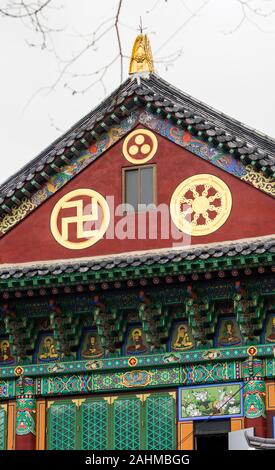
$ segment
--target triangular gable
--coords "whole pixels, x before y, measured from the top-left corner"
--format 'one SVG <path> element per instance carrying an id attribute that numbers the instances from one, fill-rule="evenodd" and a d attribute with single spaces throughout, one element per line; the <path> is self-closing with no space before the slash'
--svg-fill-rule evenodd
<path id="1" fill-rule="evenodd" d="M 250 129 L 175 89 L 152 73 L 148 79 L 140 79 L 140 83 L 129 79 L 97 108 L 79 122 L 75 126 L 0 187 L 0 236 L 6 233 L 27 215 L 66 184 L 87 166 L 95 160 L 136 125 L 140 123 L 227 172 L 236 176 L 271 196 L 275 196 L 275 181 L 272 175 L 274 170 L 274 140 L 260 134 Z"/>
<path id="2" fill-rule="evenodd" d="M 143 125 L 139 124 L 105 151 L 103 158 L 97 158 L 49 197 L 39 208 L 31 213 L 0 240 L 0 263 L 4 264 L 100 256 L 129 252 L 170 248 L 180 243 L 192 245 L 224 242 L 275 234 L 275 220 L 271 216 L 274 206 L 274 200 L 268 195 L 254 188 L 219 165 L 191 153 L 188 148 L 193 142 L 189 134 L 183 134 L 182 145 L 177 145 L 165 136 L 153 132 Z M 113 232 L 103 233 L 93 245 L 86 241 L 86 235 L 80 236 L 77 231 L 79 225 L 76 220 L 77 206 L 76 201 L 81 201 L 81 218 L 84 227 L 84 214 L 89 216 L 92 211 L 84 213 L 83 207 L 90 205 L 90 194 L 93 190 L 105 200 L 107 195 L 113 197 L 113 204 L 108 201 L 110 212 L 122 203 L 122 169 L 136 167 L 129 160 L 125 151 L 125 143 L 135 135 L 143 134 L 146 130 L 157 142 L 157 149 L 148 163 L 156 166 L 157 174 L 157 205 L 166 206 L 168 215 L 164 225 L 169 227 L 169 233 L 163 236 L 158 224 L 155 237 L 137 235 L 139 226 L 137 221 L 134 232 L 130 231 L 130 236 L 121 239 L 116 232 L 119 223 L 123 218 L 123 214 L 115 217 L 109 227 L 115 226 Z M 200 185 L 200 192 L 210 184 L 210 188 L 204 194 L 213 201 L 217 192 L 225 193 L 225 198 L 221 206 L 223 217 L 213 215 L 216 221 L 211 230 L 207 229 L 210 221 L 205 220 L 203 230 L 191 236 L 177 225 L 172 214 L 172 200 L 177 189 L 184 183 L 189 184 L 185 189 L 185 193 L 195 185 Z M 63 218 L 66 223 L 70 219 L 70 232 L 66 242 L 62 242 L 57 233 L 63 231 Z M 172 220 L 180 231 L 187 234 L 187 238 L 182 239 L 174 238 L 171 228 Z M 70 207 L 64 206 L 64 202 L 74 201 Z M 229 165 L 235 169 L 241 167 Z M 209 205 L 209 212 L 213 211 Z M 197 213 L 204 212 L 199 209 Z"/>

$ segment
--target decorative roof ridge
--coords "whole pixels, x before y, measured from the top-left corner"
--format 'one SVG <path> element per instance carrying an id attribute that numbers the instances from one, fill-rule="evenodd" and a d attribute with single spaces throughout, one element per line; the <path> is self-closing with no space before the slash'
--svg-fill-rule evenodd
<path id="1" fill-rule="evenodd" d="M 146 95 L 145 100 L 150 107 L 150 101 L 156 105 L 164 112 L 168 113 L 175 118 L 176 123 L 181 123 L 188 129 L 192 128 L 191 133 L 210 141 L 216 140 L 219 146 L 232 153 L 246 165 L 250 164 L 254 167 L 255 171 L 262 171 L 267 175 L 273 174 L 275 177 L 275 139 L 264 134 L 221 112 L 199 100 L 179 90 L 155 74 L 150 74 L 147 80 L 141 80 L 141 87 L 143 84 L 143 90 L 137 90 L 135 94 Z M 152 98 L 157 88 L 158 91 L 157 98 Z M 152 96 L 148 95 L 151 91 Z"/>
<path id="2" fill-rule="evenodd" d="M 275 151 L 275 138 L 272 137 L 262 132 L 227 114 L 210 105 L 203 101 L 198 99 L 191 95 L 183 91 L 177 87 L 171 84 L 157 74 L 152 72 L 149 77 L 152 81 L 156 80 L 156 84 L 162 84 L 168 87 L 168 92 L 172 91 L 178 95 L 179 97 L 183 97 L 188 98 L 196 105 L 202 106 L 214 112 L 220 117 L 222 117 L 231 122 L 233 122 L 241 127 L 243 131 L 247 131 L 252 132 L 260 138 L 264 139 L 265 142 L 270 142 L 273 147 L 273 151 Z M 144 82 L 145 87 L 147 82 Z"/>
<path id="3" fill-rule="evenodd" d="M 65 266 L 68 268 L 76 266 L 84 266 L 88 265 L 112 262 L 118 264 L 126 260 L 128 265 L 135 260 L 148 259 L 154 259 L 171 256 L 172 259 L 178 255 L 183 255 L 190 256 L 194 254 L 199 256 L 205 253 L 212 255 L 226 256 L 232 249 L 238 253 L 242 254 L 242 251 L 248 249 L 253 246 L 254 251 L 258 249 L 262 246 L 265 252 L 274 247 L 274 254 L 275 252 L 275 234 L 267 236 L 261 237 L 256 237 L 220 242 L 216 242 L 205 244 L 191 245 L 180 247 L 176 247 L 148 250 L 121 253 L 104 256 L 97 256 L 73 259 L 65 259 L 46 261 L 42 261 L 23 263 L 6 264 L 0 265 L 0 275 L 5 272 L 28 271 L 32 269 L 41 270 L 46 269 L 50 267 L 56 269 Z"/>
<path id="4" fill-rule="evenodd" d="M 50 150 L 58 144 L 60 145 L 63 140 L 67 140 L 67 138 L 71 136 L 72 132 L 77 131 L 79 132 L 80 128 L 86 123 L 89 123 L 91 116 L 94 116 L 94 121 L 96 121 L 96 115 L 100 110 L 100 114 L 102 114 L 102 106 L 105 105 L 105 108 L 108 108 L 107 103 L 110 102 L 119 100 L 120 94 L 124 92 L 129 88 L 132 92 L 133 90 L 140 85 L 135 84 L 131 77 L 129 77 L 111 93 L 108 97 L 104 99 L 76 123 L 68 128 L 68 130 L 63 133 L 58 137 L 42 151 L 37 154 L 34 158 L 24 165 L 16 172 L 0 184 L 0 198 L 2 193 L 2 192 L 8 184 L 9 182 L 13 180 L 32 164 L 40 163 L 40 161 L 44 156 L 48 154 Z"/>

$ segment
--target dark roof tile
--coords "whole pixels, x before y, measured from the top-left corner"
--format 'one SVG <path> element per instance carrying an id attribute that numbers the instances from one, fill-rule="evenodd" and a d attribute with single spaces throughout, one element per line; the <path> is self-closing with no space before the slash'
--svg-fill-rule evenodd
<path id="1" fill-rule="evenodd" d="M 76 272 L 86 273 L 90 270 L 94 271 L 98 271 L 106 269 L 109 270 L 116 268 L 138 267 L 142 265 L 149 266 L 159 264 L 176 263 L 181 262 L 184 258 L 188 261 L 212 259 L 223 257 L 245 256 L 254 253 L 261 255 L 265 253 L 275 253 L 275 241 L 272 236 L 270 239 L 239 240 L 225 244 L 209 245 L 202 249 L 192 245 L 189 249 L 185 247 L 181 249 L 169 249 L 155 253 L 140 253 L 125 257 L 124 255 L 117 255 L 112 258 L 91 259 L 82 263 L 78 262 L 74 262 L 66 263 L 66 261 L 56 264 L 46 265 L 40 264 L 20 267 L 0 268 L 0 276 L 2 280 L 6 280 L 12 277 L 18 279 L 24 276 L 31 278 L 37 276 L 41 277 L 46 276 L 50 273 L 57 276 L 63 273 L 70 274 Z"/>

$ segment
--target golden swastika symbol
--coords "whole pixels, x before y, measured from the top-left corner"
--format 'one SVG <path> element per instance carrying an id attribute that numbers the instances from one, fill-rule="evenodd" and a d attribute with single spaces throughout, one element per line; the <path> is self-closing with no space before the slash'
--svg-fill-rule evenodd
<path id="1" fill-rule="evenodd" d="M 68 193 L 57 202 L 51 214 L 50 226 L 52 234 L 56 241 L 63 246 L 70 249 L 77 250 L 90 247 L 103 237 L 108 227 L 110 220 L 110 213 L 108 205 L 104 197 L 99 193 L 90 189 L 78 189 Z M 100 227 L 93 229 L 86 229 L 86 224 L 99 221 L 99 206 L 101 210 L 102 218 Z M 76 227 L 76 239 L 80 241 L 69 241 L 69 228 L 73 223 Z M 63 216 L 59 213 L 65 209 L 75 209 L 75 215 L 71 216 Z M 83 199 L 88 197 L 90 203 L 85 206 Z M 61 225 L 61 231 L 58 225 L 60 219 Z"/>

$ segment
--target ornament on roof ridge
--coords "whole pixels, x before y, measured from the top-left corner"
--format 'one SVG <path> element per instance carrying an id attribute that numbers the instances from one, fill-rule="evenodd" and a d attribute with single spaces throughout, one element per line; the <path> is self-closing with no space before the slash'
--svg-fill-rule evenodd
<path id="1" fill-rule="evenodd" d="M 146 34 L 142 34 L 142 30 L 141 32 L 137 37 L 134 44 L 131 57 L 129 70 L 129 74 L 144 73 L 150 73 L 154 72 L 154 68 L 153 59 L 150 42 L 148 37 Z"/>

